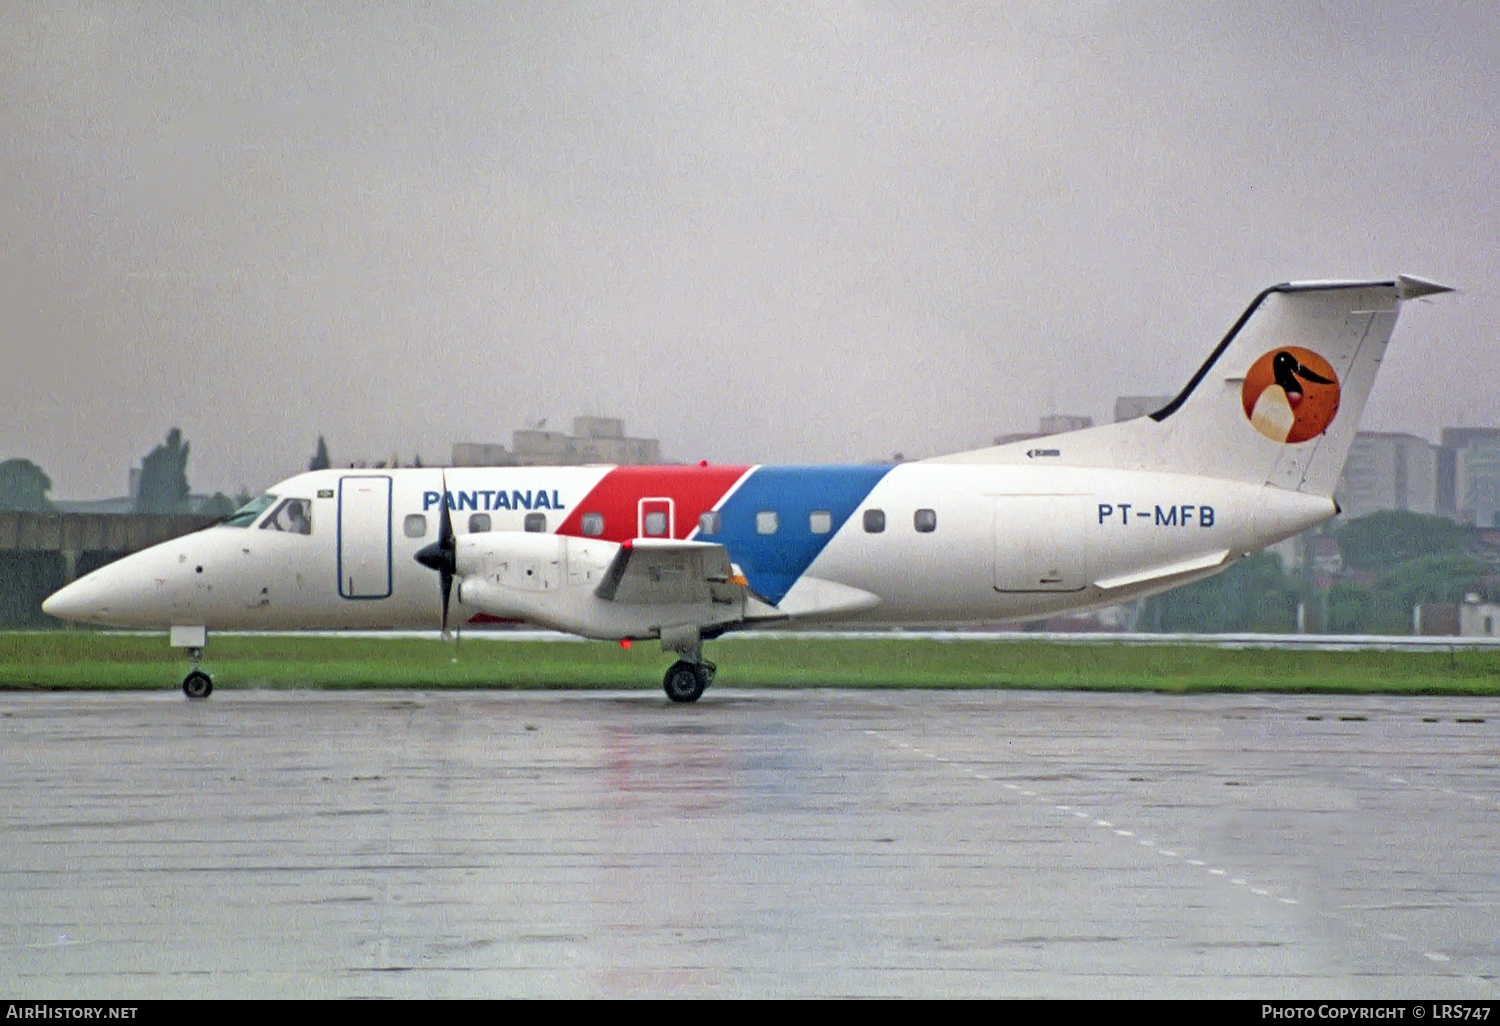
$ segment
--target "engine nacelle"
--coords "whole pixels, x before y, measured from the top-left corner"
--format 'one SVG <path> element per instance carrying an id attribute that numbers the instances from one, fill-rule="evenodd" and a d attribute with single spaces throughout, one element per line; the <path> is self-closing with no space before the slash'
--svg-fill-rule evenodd
<path id="1" fill-rule="evenodd" d="M 537 533 L 491 532 L 458 536 L 455 549 L 456 597 L 460 605 L 504 619 L 516 619 L 596 639 L 646 638 L 659 636 L 663 629 L 690 625 L 703 628 L 744 620 L 745 604 L 742 597 L 730 602 L 719 600 L 646 604 L 600 599 L 597 593 L 622 547 L 617 543 L 595 539 Z"/>

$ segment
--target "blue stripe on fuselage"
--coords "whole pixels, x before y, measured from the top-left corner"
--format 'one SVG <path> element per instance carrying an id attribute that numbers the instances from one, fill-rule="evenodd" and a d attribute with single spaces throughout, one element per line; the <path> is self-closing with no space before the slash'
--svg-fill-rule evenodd
<path id="1" fill-rule="evenodd" d="M 772 603 L 778 603 L 891 468 L 890 466 L 761 467 L 755 469 L 718 509 L 722 521 L 718 534 L 695 533 L 695 539 L 723 543 L 755 592 Z M 776 533 L 762 534 L 757 531 L 757 513 L 774 510 L 778 520 Z M 817 535 L 810 530 L 810 515 L 815 511 L 828 511 L 832 529 Z"/>

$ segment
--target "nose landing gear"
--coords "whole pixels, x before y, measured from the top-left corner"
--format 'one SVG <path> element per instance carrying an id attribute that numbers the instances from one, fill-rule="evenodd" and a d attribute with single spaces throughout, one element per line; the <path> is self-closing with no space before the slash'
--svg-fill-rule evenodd
<path id="1" fill-rule="evenodd" d="M 205 672 L 195 669 L 188 674 L 184 679 L 182 686 L 184 694 L 191 699 L 205 699 L 211 694 L 213 689 L 212 678 Z"/>
<path id="2" fill-rule="evenodd" d="M 189 699 L 205 699 L 212 693 L 213 687 L 212 677 L 199 669 L 207 639 L 207 631 L 205 626 L 187 626 L 175 625 L 170 629 L 169 642 L 172 647 L 185 649 L 191 666 L 190 671 L 184 679 L 182 685 L 183 692 Z"/>

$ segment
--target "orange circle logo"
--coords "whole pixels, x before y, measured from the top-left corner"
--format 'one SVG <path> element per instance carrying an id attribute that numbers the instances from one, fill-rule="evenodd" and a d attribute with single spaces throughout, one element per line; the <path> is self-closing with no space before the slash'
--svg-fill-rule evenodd
<path id="1" fill-rule="evenodd" d="M 1276 442 L 1299 443 L 1314 438 L 1326 431 L 1338 412 L 1341 391 L 1337 376 L 1330 364 L 1318 354 L 1305 348 L 1288 346 L 1266 352 L 1253 363 L 1247 372 L 1242 389 L 1242 402 L 1246 416 L 1259 432 Z"/>

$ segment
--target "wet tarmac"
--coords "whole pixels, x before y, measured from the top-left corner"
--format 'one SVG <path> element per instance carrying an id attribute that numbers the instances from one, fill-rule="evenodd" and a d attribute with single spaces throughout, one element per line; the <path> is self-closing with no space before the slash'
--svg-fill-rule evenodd
<path id="1" fill-rule="evenodd" d="M 923 996 L 1497 998 L 1500 986 L 1500 702 L 1473 699 L 1156 696 L 969 692 L 713 691 L 694 707 L 670 706 L 658 691 L 605 694 L 223 692 L 195 704 L 176 694 L 0 694 L 0 992 L 14 998 L 297 997 Z"/>

